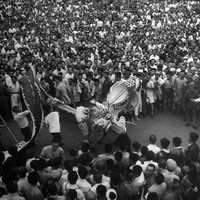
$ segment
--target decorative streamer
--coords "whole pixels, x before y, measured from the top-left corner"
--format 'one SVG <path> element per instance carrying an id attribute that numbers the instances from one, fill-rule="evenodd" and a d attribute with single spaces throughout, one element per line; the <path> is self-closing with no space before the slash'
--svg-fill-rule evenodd
<path id="1" fill-rule="evenodd" d="M 40 91 L 35 75 L 35 71 L 33 67 L 30 67 L 27 73 L 27 76 L 23 78 L 23 79 L 20 83 L 22 95 L 25 107 L 26 110 L 27 108 L 30 112 L 30 118 L 29 123 L 30 121 L 30 127 L 32 131 L 31 139 L 28 142 L 22 141 L 17 144 L 18 151 L 20 151 L 25 148 L 34 140 L 36 136 L 40 131 L 42 127 L 43 119 L 43 111 L 41 101 L 41 96 Z"/>

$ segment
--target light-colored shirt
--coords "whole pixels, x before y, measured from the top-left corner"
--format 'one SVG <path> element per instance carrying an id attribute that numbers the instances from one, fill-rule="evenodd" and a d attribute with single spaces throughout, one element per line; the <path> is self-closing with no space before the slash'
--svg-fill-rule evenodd
<path id="1" fill-rule="evenodd" d="M 20 194 L 14 193 L 12 194 L 3 195 L 0 199 L 1 200 L 25 200 L 25 198 L 20 196 L 18 195 Z"/>
<path id="2" fill-rule="evenodd" d="M 51 133 L 60 133 L 61 130 L 60 125 L 59 114 L 56 110 L 55 112 L 52 112 L 48 114 L 45 118 L 45 122 L 48 126 L 50 134 Z"/>
<path id="3" fill-rule="evenodd" d="M 69 183 L 68 182 L 65 186 L 65 190 L 66 192 L 70 190 L 71 189 L 72 189 L 76 190 L 77 194 L 77 199 L 80 200 L 85 200 L 86 199 L 83 193 L 78 187 L 77 185 L 72 185 Z"/>
<path id="4" fill-rule="evenodd" d="M 83 193 L 85 193 L 89 191 L 90 191 L 90 190 L 92 186 L 91 185 L 87 180 L 83 179 L 78 179 L 77 183 L 76 184 Z"/>
<path id="5" fill-rule="evenodd" d="M 147 147 L 149 151 L 151 151 L 155 153 L 156 154 L 161 151 L 160 150 L 160 149 L 157 145 L 153 144 L 149 144 Z"/>
<path id="6" fill-rule="evenodd" d="M 47 145 L 49 146 L 46 146 L 42 149 L 41 156 L 42 157 L 46 159 L 52 159 L 59 158 L 63 158 L 64 161 L 65 159 L 65 154 L 63 149 L 61 148 L 63 147 L 59 147 L 55 150 L 54 150 L 52 145 Z"/>
<path id="7" fill-rule="evenodd" d="M 60 82 L 56 88 L 56 97 L 60 100 L 67 104 L 70 104 L 71 102 L 71 101 L 67 92 L 66 84 L 62 82 Z"/>
<path id="8" fill-rule="evenodd" d="M 26 110 L 26 111 L 18 113 L 14 113 L 13 116 L 14 114 L 14 120 L 17 124 L 19 127 L 19 128 L 24 129 L 22 128 L 28 127 L 29 123 L 27 117 L 25 116 L 31 112 L 28 110 Z"/>

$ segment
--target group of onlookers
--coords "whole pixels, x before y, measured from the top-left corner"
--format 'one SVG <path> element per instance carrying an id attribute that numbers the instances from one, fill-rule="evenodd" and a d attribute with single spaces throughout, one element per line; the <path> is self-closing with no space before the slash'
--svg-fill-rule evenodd
<path id="1" fill-rule="evenodd" d="M 158 1 L 142 0 L 122 2 L 118 1 L 102 1 L 26 0 L 11 1 L 13 0 L 0 1 L 0 70 L 0 115 L 7 121 L 11 120 L 16 107 L 21 109 L 21 103 L 20 81 L 30 67 L 35 67 L 37 80 L 48 94 L 59 99 L 69 106 L 76 107 L 80 105 L 88 106 L 90 100 L 94 99 L 100 102 L 104 102 L 111 86 L 115 83 L 133 76 L 136 82 L 137 106 L 124 114 L 127 120 L 137 121 L 142 117 L 151 116 L 164 111 L 171 111 L 182 116 L 186 123 L 194 128 L 198 127 L 199 107 L 200 53 L 200 6 L 198 1 L 184 1 L 170 0 Z M 106 144 L 103 154 L 84 141 L 80 151 L 72 150 L 67 155 L 55 140 L 50 146 L 44 147 L 39 158 L 27 158 L 23 151 L 18 153 L 15 147 L 9 148 L 9 158 L 5 161 L 4 153 L 0 152 L 0 199 L 7 200 L 18 200 L 25 199 L 30 200 L 51 199 L 82 200 L 86 199 L 103 200 L 124 200 L 145 198 L 149 200 L 180 200 L 199 199 L 200 193 L 199 147 L 196 143 L 199 134 L 191 133 L 189 144 L 185 149 L 181 146 L 181 138 L 177 137 L 173 138 L 172 147 L 169 149 L 170 141 L 166 138 L 160 139 L 160 145 L 156 146 L 156 137 L 152 135 L 148 146 L 144 146 L 135 141 L 131 143 L 123 134 L 116 144 Z M 46 99 L 41 96 L 45 112 Z"/>
<path id="2" fill-rule="evenodd" d="M 143 145 L 136 141 L 131 142 L 126 135 L 120 135 L 113 144 L 109 143 L 104 145 L 104 149 L 100 151 L 86 140 L 83 141 L 80 150 L 72 149 L 65 153 L 63 149 L 57 142 L 53 141 L 51 145 L 45 146 L 42 150 L 39 156 L 30 158 L 23 152 L 17 152 L 15 147 L 11 147 L 9 150 L 10 157 L 4 160 L 4 154 L 0 151 L 0 200 L 7 200 L 83 200 L 138 200 L 142 199 L 151 200 L 200 200 L 200 176 L 199 147 L 197 143 L 199 135 L 192 131 L 189 135 L 189 144 L 185 149 L 182 145 L 182 141 L 180 137 L 173 137 L 171 142 L 168 138 L 161 138 L 158 144 L 156 135 L 149 135 L 149 144 Z"/>
<path id="3" fill-rule="evenodd" d="M 0 113 L 6 121 L 12 118 L 12 108 L 20 103 L 20 80 L 24 75 L 31 64 L 37 71 L 37 78 L 43 87 L 50 95 L 55 96 L 69 105 L 75 107 L 81 104 L 86 105 L 93 98 L 101 102 L 106 101 L 106 96 L 112 84 L 122 79 L 126 79 L 130 76 L 135 76 L 138 103 L 135 109 L 127 115 L 128 120 L 137 120 L 140 116 L 153 115 L 164 110 L 177 110 L 177 113 L 182 113 L 187 125 L 191 125 L 196 129 L 198 116 L 198 103 L 189 100 L 199 98 L 199 67 L 200 59 L 198 54 L 200 37 L 199 32 L 199 3 L 195 1 L 131 1 L 127 4 L 116 1 L 103 2 L 99 1 L 87 1 L 81 2 L 61 1 L 22 1 L 7 1 L 2 3 L 0 16 L 1 24 L 0 43 L 0 59 L 1 67 L 0 90 Z"/>

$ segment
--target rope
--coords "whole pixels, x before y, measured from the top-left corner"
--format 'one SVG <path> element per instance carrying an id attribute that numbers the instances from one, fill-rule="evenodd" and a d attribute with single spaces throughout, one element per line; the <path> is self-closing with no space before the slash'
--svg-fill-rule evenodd
<path id="1" fill-rule="evenodd" d="M 56 99 L 55 98 L 56 103 L 58 103 L 62 105 L 57 105 L 60 109 L 64 109 L 66 111 L 70 113 L 75 114 L 76 109 L 71 107 L 67 105 L 63 102 L 58 99 Z M 53 99 L 54 99 L 53 97 L 49 95 L 41 85 L 38 81 L 38 83 L 39 87 L 48 98 Z"/>

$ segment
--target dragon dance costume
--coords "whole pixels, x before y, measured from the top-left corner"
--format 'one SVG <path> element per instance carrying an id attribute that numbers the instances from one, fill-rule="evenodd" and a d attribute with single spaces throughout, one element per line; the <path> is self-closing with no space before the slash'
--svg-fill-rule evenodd
<path id="1" fill-rule="evenodd" d="M 85 107 L 81 106 L 76 108 L 73 108 L 65 104 L 56 98 L 53 97 L 46 93 L 36 78 L 34 69 L 31 67 L 26 75 L 29 76 L 25 81 L 21 83 L 21 88 L 23 100 L 25 104 L 26 109 L 30 110 L 31 114 L 32 130 L 32 136 L 30 141 L 25 142 L 23 141 L 17 144 L 18 152 L 27 147 L 29 143 L 33 140 L 40 131 L 43 123 L 43 113 L 41 99 L 41 95 L 46 95 L 51 103 L 56 107 L 66 112 L 71 113 L 75 116 L 78 125 L 83 135 L 87 136 L 94 131 L 99 130 L 105 132 L 109 130 L 113 131 L 117 134 L 121 134 L 126 133 L 126 121 L 124 116 L 118 117 L 121 112 L 129 111 L 134 108 L 137 104 L 138 100 L 135 89 L 135 78 L 131 77 L 127 80 L 122 80 L 115 83 L 110 89 L 105 102 L 101 103 L 99 102 L 91 101 L 89 107 Z"/>

